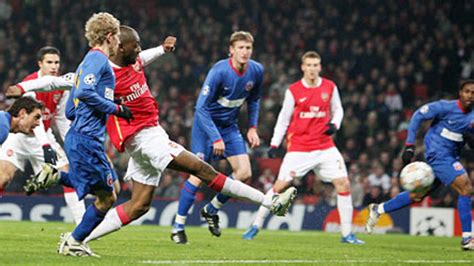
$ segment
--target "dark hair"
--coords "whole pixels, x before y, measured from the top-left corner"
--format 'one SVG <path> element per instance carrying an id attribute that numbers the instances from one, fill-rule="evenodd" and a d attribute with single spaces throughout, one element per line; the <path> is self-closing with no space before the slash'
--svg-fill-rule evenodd
<path id="1" fill-rule="evenodd" d="M 43 60 L 45 55 L 48 54 L 55 54 L 59 56 L 61 56 L 59 49 L 55 48 L 57 47 L 49 46 L 44 46 L 46 47 L 42 47 L 37 53 L 37 61 L 41 61 Z"/>
<path id="2" fill-rule="evenodd" d="M 462 90 L 466 85 L 470 84 L 474 84 L 474 79 L 469 79 L 461 81 L 461 84 L 459 90 Z"/>
<path id="3" fill-rule="evenodd" d="M 17 117 L 21 109 L 25 109 L 28 114 L 32 113 L 35 109 L 39 109 L 42 110 L 44 106 L 43 105 L 43 104 L 37 101 L 31 97 L 25 96 L 26 97 L 21 97 L 14 102 L 8 109 L 7 111 L 11 116 L 16 117 Z"/>

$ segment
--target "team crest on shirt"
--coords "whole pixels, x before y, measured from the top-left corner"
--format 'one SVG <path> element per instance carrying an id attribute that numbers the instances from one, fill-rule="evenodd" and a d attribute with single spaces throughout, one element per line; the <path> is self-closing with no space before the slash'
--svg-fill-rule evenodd
<path id="1" fill-rule="evenodd" d="M 114 181 L 113 180 L 111 173 L 109 173 L 107 177 L 107 184 L 108 186 L 112 186 Z"/>
<path id="2" fill-rule="evenodd" d="M 462 164 L 459 162 L 454 162 L 453 164 L 453 168 L 457 171 L 461 171 L 463 168 Z"/>
<path id="3" fill-rule="evenodd" d="M 321 94 L 321 99 L 326 102 L 329 100 L 329 94 L 324 92 L 322 93 Z"/>
<path id="4" fill-rule="evenodd" d="M 90 73 L 91 74 L 86 75 L 83 80 L 86 85 L 90 85 L 95 84 L 96 79 L 94 74 Z"/>
<path id="5" fill-rule="evenodd" d="M 294 177 L 292 178 L 296 177 L 296 172 L 294 171 L 290 171 L 290 173 L 289 173 L 291 177 Z"/>
<path id="6" fill-rule="evenodd" d="M 53 101 L 56 105 L 58 103 L 61 97 L 61 94 L 54 94 L 53 97 Z"/>
<path id="7" fill-rule="evenodd" d="M 254 86 L 254 82 L 252 81 L 248 81 L 246 85 L 245 86 L 246 91 L 248 91 L 252 90 Z"/>
<path id="8" fill-rule="evenodd" d="M 12 149 L 8 149 L 7 152 L 6 151 L 8 157 L 9 157 L 13 156 L 14 152 Z"/>

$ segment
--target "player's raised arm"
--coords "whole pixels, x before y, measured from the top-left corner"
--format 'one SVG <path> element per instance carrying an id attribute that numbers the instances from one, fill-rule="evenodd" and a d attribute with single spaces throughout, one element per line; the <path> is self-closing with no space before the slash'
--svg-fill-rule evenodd
<path id="1" fill-rule="evenodd" d="M 146 66 L 151 63 L 164 54 L 169 52 L 173 52 L 175 50 L 176 38 L 177 37 L 171 36 L 167 36 L 164 41 L 163 44 L 157 47 L 148 49 L 143 51 L 139 53 L 139 55 L 142 61 L 143 66 Z"/>
<path id="2" fill-rule="evenodd" d="M 213 143 L 222 139 L 222 138 L 209 112 L 208 107 L 212 100 L 215 96 L 219 82 L 219 74 L 213 69 L 211 69 L 208 74 L 201 91 L 196 104 L 195 109 L 195 115 L 199 117 L 196 121 L 201 124 L 200 125 L 206 132 Z"/>

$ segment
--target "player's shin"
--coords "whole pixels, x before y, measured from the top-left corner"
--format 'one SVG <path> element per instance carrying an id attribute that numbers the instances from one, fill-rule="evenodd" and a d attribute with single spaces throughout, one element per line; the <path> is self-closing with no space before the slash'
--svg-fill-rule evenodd
<path id="1" fill-rule="evenodd" d="M 262 206 L 258 209 L 256 217 L 254 221 L 253 225 L 257 226 L 258 228 L 262 228 L 264 221 L 266 218 L 270 213 L 269 209 Z M 266 192 L 265 197 L 271 199 L 275 193 L 273 187 Z"/>
<path id="2" fill-rule="evenodd" d="M 194 202 L 196 194 L 199 189 L 199 186 L 196 186 L 187 180 L 182 188 L 179 200 L 178 210 L 173 227 L 173 231 L 179 231 L 184 230 L 184 226 L 188 213 Z"/>
<path id="3" fill-rule="evenodd" d="M 341 228 L 341 232 L 342 236 L 347 236 L 352 233 L 352 221 L 353 209 L 352 200 L 350 192 L 343 192 L 337 194 L 337 207 L 340 219 Z"/>
<path id="4" fill-rule="evenodd" d="M 272 203 L 271 198 L 265 197 L 263 193 L 237 180 L 231 179 L 220 173 L 208 184 L 209 187 L 218 192 L 234 197 L 244 198 L 253 202 L 264 206 L 270 208 Z"/>
<path id="5" fill-rule="evenodd" d="M 78 197 L 74 189 L 68 187 L 64 187 L 64 198 L 67 205 L 73 217 L 73 219 L 77 226 L 80 223 L 85 212 L 86 211 L 85 206 L 84 200 L 78 200 Z"/>
<path id="6" fill-rule="evenodd" d="M 223 194 L 222 193 L 218 193 L 211 201 L 210 203 L 206 205 L 206 210 L 208 214 L 213 215 L 217 214 L 218 210 L 222 208 L 223 206 L 231 197 Z M 233 179 L 235 179 L 231 176 L 228 177 Z"/>
<path id="7" fill-rule="evenodd" d="M 111 233 L 119 230 L 123 226 L 127 225 L 132 221 L 129 217 L 125 212 L 122 204 L 109 211 L 102 222 L 96 227 L 84 241 L 86 243 Z"/>
<path id="8" fill-rule="evenodd" d="M 457 205 L 459 216 L 461 223 L 462 233 L 462 237 L 465 238 L 472 237 L 472 214 L 471 209 L 472 201 L 470 196 L 464 195 L 459 195 L 458 199 L 458 203 Z"/>

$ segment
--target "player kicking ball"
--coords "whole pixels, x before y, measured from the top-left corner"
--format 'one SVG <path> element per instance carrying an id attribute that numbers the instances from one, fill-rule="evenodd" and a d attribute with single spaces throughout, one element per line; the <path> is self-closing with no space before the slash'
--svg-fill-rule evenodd
<path id="1" fill-rule="evenodd" d="M 450 101 L 444 100 L 437 101 L 424 105 L 415 112 L 410 122 L 405 147 L 401 157 L 405 165 L 410 163 L 415 153 L 415 140 L 417 131 L 423 121 L 432 120 L 432 123 L 424 138 L 426 162 L 430 165 L 433 170 L 436 180 L 431 190 L 420 193 L 403 192 L 386 202 L 379 204 L 369 204 L 369 215 L 366 225 L 366 231 L 371 234 L 381 214 L 393 212 L 409 205 L 413 202 L 419 202 L 441 183 L 452 188 L 459 194 L 457 206 L 462 229 L 461 249 L 466 250 L 474 250 L 474 244 L 472 236 L 472 218 L 471 205 L 472 185 L 464 167 L 460 162 L 459 152 L 465 144 L 465 140 L 474 134 L 474 113 L 473 109 L 474 97 L 474 80 L 469 80 L 462 83 L 459 90 L 459 99 Z M 474 143 L 472 141 L 467 143 L 474 149 Z"/>
<path id="2" fill-rule="evenodd" d="M 149 210 L 154 196 L 154 191 L 158 187 L 162 172 L 167 168 L 185 172 L 198 177 L 212 189 L 218 192 L 234 197 L 244 198 L 269 209 L 271 213 L 282 216 L 286 214 L 296 195 L 296 189 L 292 186 L 280 194 L 270 195 L 265 195 L 259 191 L 237 180 L 232 179 L 222 174 L 174 141 L 170 140 L 167 134 L 158 122 L 158 106 L 148 87 L 143 68 L 165 52 L 172 52 L 176 41 L 175 37 L 168 37 L 162 46 L 141 51 L 139 34 L 133 29 L 126 26 L 120 26 L 120 46 L 116 55 L 110 57 L 111 64 L 116 77 L 115 98 L 120 99 L 122 104 L 131 110 L 134 120 L 129 121 L 116 116 L 110 116 L 107 125 L 107 130 L 113 144 L 120 151 L 126 151 L 130 156 L 125 180 L 132 180 L 132 196 L 130 200 L 114 208 L 108 212 L 103 222 L 89 235 L 82 241 L 83 245 L 89 241 L 118 230 L 122 227 L 139 218 Z M 34 179 L 40 189 L 46 188 L 60 179 L 58 173 L 50 167 Z M 64 81 L 62 86 L 57 87 L 65 88 Z M 63 82 L 58 79 L 57 83 Z"/>

